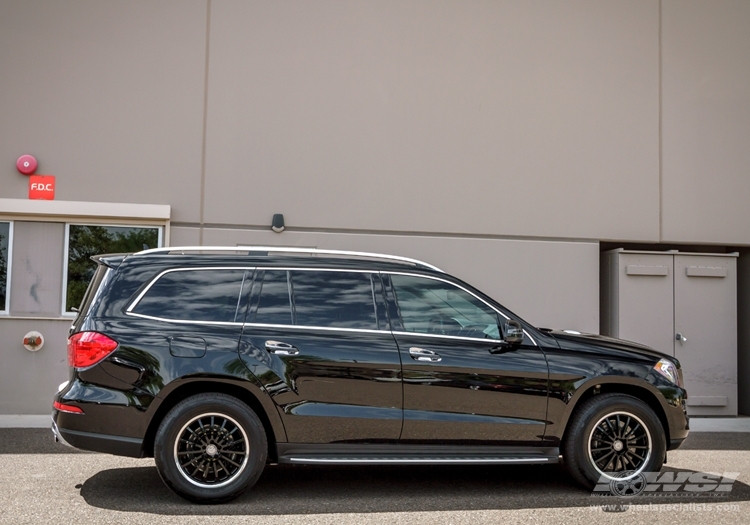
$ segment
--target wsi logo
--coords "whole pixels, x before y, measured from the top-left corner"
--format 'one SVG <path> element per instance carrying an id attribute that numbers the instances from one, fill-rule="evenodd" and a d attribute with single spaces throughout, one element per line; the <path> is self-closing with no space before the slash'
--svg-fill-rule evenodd
<path id="1" fill-rule="evenodd" d="M 594 494 L 601 495 L 607 494 L 612 496 L 629 497 L 636 496 L 640 494 L 659 495 L 697 495 L 702 494 L 716 496 L 731 492 L 734 483 L 739 475 L 739 472 L 710 473 L 691 471 L 643 472 L 624 471 L 613 476 L 601 475 L 593 491 Z"/>

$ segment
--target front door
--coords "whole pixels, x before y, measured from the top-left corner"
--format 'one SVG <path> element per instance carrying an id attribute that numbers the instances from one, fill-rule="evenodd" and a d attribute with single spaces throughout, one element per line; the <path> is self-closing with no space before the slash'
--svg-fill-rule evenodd
<path id="1" fill-rule="evenodd" d="M 464 288 L 444 280 L 413 274 L 392 273 L 384 276 L 391 304 L 392 322 L 403 365 L 404 399 L 404 423 L 401 439 L 405 443 L 531 446 L 540 444 L 545 430 L 548 370 L 544 354 L 528 337 L 524 344 L 512 347 L 503 346 L 498 314 L 494 309 Z"/>

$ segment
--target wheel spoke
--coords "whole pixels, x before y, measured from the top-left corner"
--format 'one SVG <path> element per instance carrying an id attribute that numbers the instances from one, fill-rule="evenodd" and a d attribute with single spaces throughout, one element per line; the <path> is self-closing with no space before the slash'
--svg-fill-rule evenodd
<path id="1" fill-rule="evenodd" d="M 226 456 L 222 456 L 222 460 L 223 459 L 232 465 L 233 465 L 239 468 L 241 465 L 233 461 Z"/>
<path id="2" fill-rule="evenodd" d="M 601 462 L 611 455 L 615 454 L 615 450 L 611 450 L 609 453 L 605 454 L 596 460 L 596 463 L 601 465 Z M 611 458 L 603 467 L 605 470 L 607 466 L 608 466 L 611 461 Z"/>
<path id="3" fill-rule="evenodd" d="M 617 433 L 611 422 L 609 418 L 606 418 L 605 420 L 610 430 L 609 436 L 613 439 L 613 440 L 617 438 Z"/>
<path id="4" fill-rule="evenodd" d="M 634 433 L 640 426 L 640 424 L 636 422 L 636 424 L 634 428 L 626 435 L 624 439 L 631 439 L 631 437 L 632 435 L 634 439 L 635 437 Z"/>

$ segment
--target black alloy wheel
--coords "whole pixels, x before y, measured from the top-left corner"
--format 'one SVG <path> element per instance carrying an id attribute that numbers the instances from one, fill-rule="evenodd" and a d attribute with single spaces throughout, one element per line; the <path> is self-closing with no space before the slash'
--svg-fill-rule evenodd
<path id="1" fill-rule="evenodd" d="M 193 396 L 182 401 L 172 408 L 160 425 L 155 438 L 154 455 L 158 472 L 167 486 L 186 499 L 201 503 L 217 503 L 234 499 L 256 482 L 262 472 L 266 462 L 268 445 L 263 425 L 254 412 L 243 402 L 231 396 L 217 393 L 207 393 Z"/>
<path id="2" fill-rule="evenodd" d="M 652 445 L 649 431 L 645 424 L 634 414 L 622 411 L 618 411 L 606 415 L 599 420 L 592 430 L 588 441 L 589 459 L 597 471 L 601 474 L 612 476 L 616 473 L 632 471 L 634 475 L 641 471 L 650 458 Z"/>
<path id="3" fill-rule="evenodd" d="M 243 472 L 247 464 L 248 452 L 248 441 L 247 434 L 235 420 L 225 414 L 215 413 L 206 413 L 197 416 L 183 426 L 175 443 L 174 456 L 181 473 L 188 481 L 202 487 L 218 487 L 228 483 Z"/>
<path id="4" fill-rule="evenodd" d="M 571 475 L 584 486 L 592 487 L 599 482 L 609 482 L 613 480 L 628 480 L 644 472 L 658 472 L 662 468 L 666 452 L 666 437 L 661 423 L 652 409 L 644 402 L 632 396 L 612 393 L 597 395 L 585 401 L 578 407 L 569 421 L 562 449 L 566 466 Z"/>

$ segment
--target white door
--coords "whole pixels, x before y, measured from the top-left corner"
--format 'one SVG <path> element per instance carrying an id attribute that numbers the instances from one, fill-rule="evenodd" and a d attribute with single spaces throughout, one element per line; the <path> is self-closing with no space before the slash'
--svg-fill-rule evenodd
<path id="1" fill-rule="evenodd" d="M 673 323 L 674 309 L 673 302 L 674 298 L 673 287 L 674 259 L 673 254 L 633 253 L 620 253 L 618 274 L 619 284 L 619 326 L 615 333 L 617 337 L 647 345 L 669 355 L 674 355 L 674 338 Z"/>
<path id="2" fill-rule="evenodd" d="M 731 256 L 674 255 L 674 355 L 681 362 L 688 396 L 688 414 L 693 415 L 732 416 L 737 414 L 737 341 L 736 258 Z"/>

